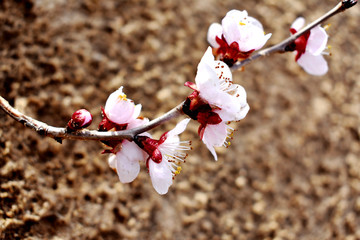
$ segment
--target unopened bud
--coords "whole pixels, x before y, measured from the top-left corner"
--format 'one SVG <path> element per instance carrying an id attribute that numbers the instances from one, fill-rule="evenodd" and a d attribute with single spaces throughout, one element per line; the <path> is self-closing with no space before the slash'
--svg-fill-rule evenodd
<path id="1" fill-rule="evenodd" d="M 92 116 L 90 112 L 85 109 L 80 109 L 73 113 L 73 114 L 70 120 L 67 125 L 67 129 L 71 131 L 73 131 L 80 130 L 80 129 L 88 127 L 92 122 Z"/>

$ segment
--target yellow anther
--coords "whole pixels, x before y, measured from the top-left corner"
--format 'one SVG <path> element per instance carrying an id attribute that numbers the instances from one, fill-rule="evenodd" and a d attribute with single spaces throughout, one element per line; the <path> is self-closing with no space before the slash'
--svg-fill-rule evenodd
<path id="1" fill-rule="evenodd" d="M 180 174 L 180 173 L 182 169 L 180 166 L 178 166 L 176 171 L 173 173 L 176 175 Z"/>
<path id="2" fill-rule="evenodd" d="M 329 50 L 333 47 L 331 45 L 327 45 L 327 47 Z"/>
<path id="3" fill-rule="evenodd" d="M 243 25 L 247 25 L 246 24 L 240 21 L 239 24 L 240 25 L 245 26 Z"/>
<path id="4" fill-rule="evenodd" d="M 126 94 L 122 94 L 118 96 L 118 98 L 121 102 L 123 100 L 124 102 L 125 100 L 126 102 L 127 98 Z"/>
<path id="5" fill-rule="evenodd" d="M 330 28 L 331 24 L 328 24 L 324 26 L 324 29 L 327 30 Z"/>

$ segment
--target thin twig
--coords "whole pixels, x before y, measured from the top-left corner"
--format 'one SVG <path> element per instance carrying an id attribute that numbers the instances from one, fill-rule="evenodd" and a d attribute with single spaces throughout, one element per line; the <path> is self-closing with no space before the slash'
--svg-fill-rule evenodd
<path id="1" fill-rule="evenodd" d="M 319 18 L 288 38 L 281 42 L 271 47 L 264 49 L 260 51 L 248 58 L 233 65 L 231 68 L 232 71 L 235 71 L 255 60 L 261 57 L 267 56 L 273 53 L 281 53 L 285 52 L 285 48 L 299 37 L 309 31 L 313 28 L 322 23 L 333 16 L 353 6 L 357 3 L 357 0 L 344 0 L 339 3 L 332 9 L 324 15 Z"/>
<path id="2" fill-rule="evenodd" d="M 32 118 L 20 112 L 14 108 L 9 104 L 7 100 L 0 96 L 0 107 L 10 116 L 17 121 L 21 123 L 25 126 L 34 130 L 40 134 L 40 135 L 52 137 L 59 142 L 63 139 L 93 140 L 116 140 L 125 139 L 132 140 L 134 137 L 136 135 L 149 130 L 165 122 L 182 114 L 182 103 L 160 117 L 155 119 L 144 125 L 140 127 L 129 130 L 119 131 L 102 132 L 94 130 L 81 130 L 74 132 L 69 132 L 64 128 L 50 126 L 45 123 Z"/>

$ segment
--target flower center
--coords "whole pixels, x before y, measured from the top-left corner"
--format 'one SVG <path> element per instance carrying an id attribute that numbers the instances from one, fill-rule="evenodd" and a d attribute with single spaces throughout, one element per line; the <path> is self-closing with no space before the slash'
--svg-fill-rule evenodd
<path id="1" fill-rule="evenodd" d="M 119 101 L 127 101 L 127 97 L 126 94 L 120 94 L 118 97 Z"/>
<path id="2" fill-rule="evenodd" d="M 294 41 L 295 47 L 295 49 L 293 49 L 297 51 L 297 53 L 295 59 L 296 62 L 301 56 L 303 54 L 306 52 L 306 48 L 308 39 L 310 35 L 310 30 L 303 35 L 299 37 Z M 290 31 L 293 35 L 294 34 L 297 32 L 295 29 L 291 28 Z"/>

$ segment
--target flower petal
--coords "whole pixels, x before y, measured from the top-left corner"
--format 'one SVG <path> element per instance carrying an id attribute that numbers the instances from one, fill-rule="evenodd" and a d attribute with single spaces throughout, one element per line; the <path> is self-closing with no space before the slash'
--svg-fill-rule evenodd
<path id="1" fill-rule="evenodd" d="M 225 141 L 227 137 L 227 128 L 226 123 L 222 122 L 216 125 L 207 125 L 205 128 L 202 141 L 204 142 L 207 147 L 214 157 L 214 158 L 217 162 L 217 155 L 215 151 L 214 147 L 217 147 L 222 146 Z"/>
<path id="2" fill-rule="evenodd" d="M 322 55 L 318 55 L 316 56 L 306 52 L 297 60 L 298 64 L 308 73 L 314 75 L 319 75 L 317 76 L 324 75 L 328 70 L 328 66 L 326 61 Z"/>
<path id="3" fill-rule="evenodd" d="M 291 28 L 296 29 L 294 30 L 299 31 L 305 24 L 305 19 L 303 17 L 299 17 L 292 23 Z"/>
<path id="4" fill-rule="evenodd" d="M 108 118 L 113 122 L 119 124 L 124 124 L 128 122 L 132 117 L 134 113 L 135 109 L 135 107 L 134 103 L 130 99 L 126 99 L 126 95 L 122 92 L 123 87 L 120 87 L 117 91 L 113 92 L 108 98 L 105 105 L 105 112 Z"/>
<path id="5" fill-rule="evenodd" d="M 208 47 L 201 60 L 197 68 L 197 73 L 195 78 L 195 82 L 198 89 L 200 92 L 202 87 L 206 87 L 207 85 L 218 86 L 218 79 L 213 76 L 217 76 L 214 70 L 214 57 L 212 53 L 212 48 Z M 202 86 L 205 85 L 206 85 L 206 86 Z"/>
<path id="6" fill-rule="evenodd" d="M 259 22 L 256 18 L 249 16 L 246 18 L 249 24 L 255 26 L 263 31 L 263 27 L 260 21 Z"/>
<path id="7" fill-rule="evenodd" d="M 161 161 L 160 163 L 156 163 L 150 159 L 149 164 L 149 172 L 154 189 L 160 194 L 165 194 L 167 193 L 169 188 L 172 184 L 172 173 L 166 161 Z"/>
<path id="8" fill-rule="evenodd" d="M 135 143 L 124 140 L 122 144 L 122 149 L 118 152 L 116 154 L 116 170 L 118 175 L 121 182 L 124 183 L 132 182 L 137 176 L 140 170 L 140 166 L 139 161 L 144 161 L 144 153 Z"/>
<path id="9" fill-rule="evenodd" d="M 110 154 L 108 159 L 108 163 L 110 167 L 111 168 L 115 170 L 116 168 L 116 155 L 114 154 Z"/>
<path id="10" fill-rule="evenodd" d="M 141 104 L 137 104 L 134 109 L 134 110 L 133 114 L 132 119 L 135 119 L 139 117 L 141 112 L 142 105 Z"/>
<path id="11" fill-rule="evenodd" d="M 136 118 L 138 119 L 133 119 L 129 122 L 127 128 L 125 129 L 131 129 L 142 126 L 148 123 L 149 121 L 149 119 L 145 118 Z"/>
<path id="12" fill-rule="evenodd" d="M 323 28 L 318 25 L 312 29 L 311 29 L 309 38 L 307 43 L 306 50 L 307 51 L 314 55 L 319 55 L 323 52 L 326 47 L 327 42 L 328 40 L 328 36 L 324 28 Z"/>
<path id="13" fill-rule="evenodd" d="M 189 118 L 187 118 L 183 120 L 178 123 L 175 127 L 175 128 L 166 133 L 167 137 L 167 139 L 180 134 L 185 131 L 185 130 L 187 126 L 187 125 L 191 119 Z"/>
<path id="14" fill-rule="evenodd" d="M 243 35 L 240 29 L 243 29 L 243 26 L 239 24 L 243 22 L 244 22 L 247 16 L 248 16 L 247 11 L 231 10 L 226 15 L 222 20 L 223 34 L 226 40 L 229 45 L 233 42 L 238 42 L 239 40 L 242 36 Z"/>
<path id="15" fill-rule="evenodd" d="M 207 35 L 207 40 L 211 46 L 215 48 L 219 48 L 221 46 L 217 43 L 216 38 L 217 37 L 221 39 L 222 37 L 222 26 L 218 23 L 214 23 L 210 25 Z"/>
<path id="16" fill-rule="evenodd" d="M 247 35 L 238 41 L 240 51 L 245 52 L 251 51 L 254 50 L 258 50 L 264 46 L 268 40 L 272 35 L 271 33 L 264 35 L 264 33 L 262 29 L 255 27 L 250 27 L 252 28 L 248 27 Z"/>
<path id="17" fill-rule="evenodd" d="M 244 118 L 247 114 L 250 108 L 247 102 L 247 95 L 245 90 L 241 85 L 235 84 L 233 85 L 236 85 L 236 91 L 232 94 L 236 99 L 240 106 L 235 112 L 235 118 L 232 120 L 225 120 L 224 118 L 224 121 L 238 121 Z"/>
<path id="18" fill-rule="evenodd" d="M 229 83 L 232 83 L 232 74 L 231 70 L 228 66 L 227 64 L 222 61 L 216 61 L 218 60 L 214 61 L 213 62 L 213 66 L 214 64 L 216 74 L 218 78 L 222 81 L 225 81 Z"/>
<path id="19" fill-rule="evenodd" d="M 223 31 L 223 35 L 229 45 L 234 42 L 238 43 L 239 49 L 242 52 L 248 52 L 253 50 L 257 50 L 264 46 L 267 41 L 271 36 L 271 34 L 264 35 L 263 25 L 257 19 L 248 16 L 246 11 L 231 10 L 223 19 L 222 22 Z"/>

